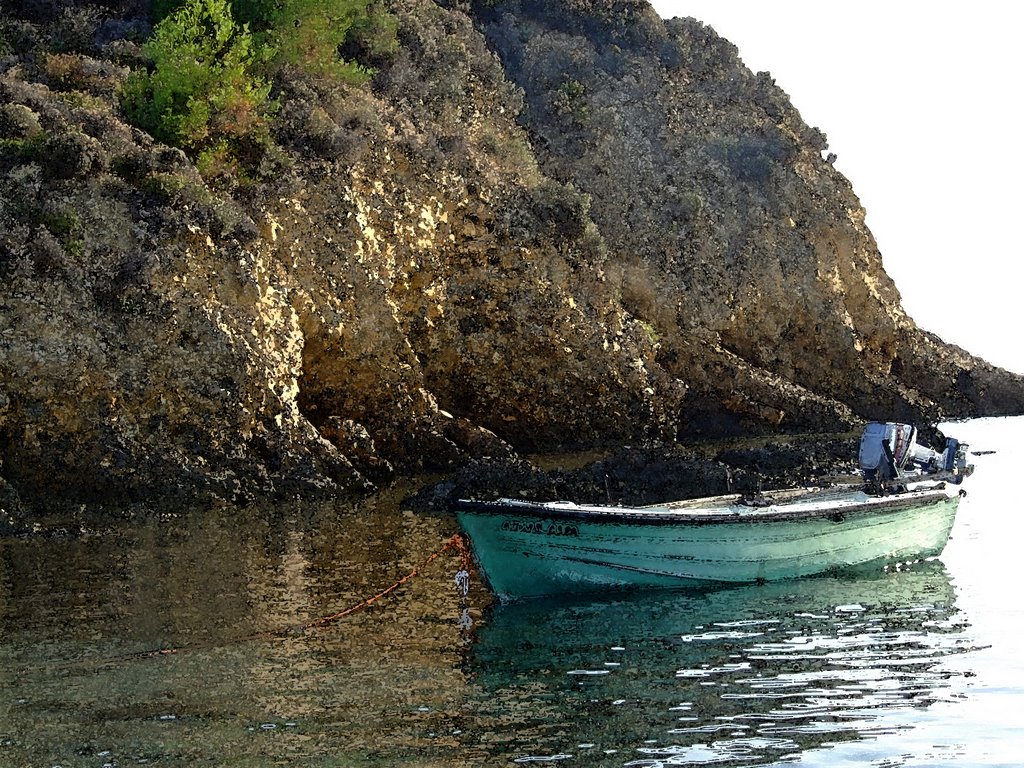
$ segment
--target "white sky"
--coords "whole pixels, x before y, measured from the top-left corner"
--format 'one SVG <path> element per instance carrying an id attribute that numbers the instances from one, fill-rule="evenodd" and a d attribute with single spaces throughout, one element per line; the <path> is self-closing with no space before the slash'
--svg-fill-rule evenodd
<path id="1" fill-rule="evenodd" d="M 850 180 L 867 213 L 867 222 L 878 243 L 887 270 L 902 294 L 904 307 L 920 326 L 998 365 L 1024 374 L 1024 347 L 1018 310 L 1024 309 L 1021 235 L 1024 180 L 1024 151 L 1017 145 L 1024 90 L 1024 4 L 1009 0 L 975 0 L 971 4 L 914 0 L 860 0 L 842 3 L 807 0 L 651 0 L 662 17 L 691 16 L 702 21 L 738 47 L 741 59 L 753 72 L 769 71 L 807 122 L 826 133 L 839 170 Z"/>

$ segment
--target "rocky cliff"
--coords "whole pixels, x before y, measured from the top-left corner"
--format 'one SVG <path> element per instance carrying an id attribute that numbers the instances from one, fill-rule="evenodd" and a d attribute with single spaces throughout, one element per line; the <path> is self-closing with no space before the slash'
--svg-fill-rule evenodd
<path id="1" fill-rule="evenodd" d="M 805 124 L 771 77 L 744 69 L 733 46 L 695 19 L 662 21 L 642 0 L 466 3 L 407 0 L 390 4 L 399 43 L 364 86 L 336 86 L 288 69 L 276 75 L 272 148 L 247 175 L 200 175 L 193 160 L 126 122 L 117 92 L 131 71 L 147 66 L 137 43 L 148 34 L 146 3 L 6 3 L 0 40 L 0 505 L 184 500 L 203 494 L 238 501 L 265 494 L 358 490 L 402 473 L 450 469 L 473 458 L 705 436 L 843 430 L 866 418 L 933 419 L 1024 412 L 1024 382 L 917 328 L 902 309 L 850 185 L 824 158 L 825 136 Z"/>

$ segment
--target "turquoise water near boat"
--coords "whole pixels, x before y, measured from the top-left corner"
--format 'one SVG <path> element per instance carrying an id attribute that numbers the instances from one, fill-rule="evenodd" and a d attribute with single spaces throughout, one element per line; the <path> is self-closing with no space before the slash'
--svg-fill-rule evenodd
<path id="1" fill-rule="evenodd" d="M 897 571 L 808 579 L 698 593 L 677 592 L 492 606 L 475 572 L 465 600 L 455 586 L 459 557 L 445 554 L 375 606 L 317 631 L 261 635 L 267 628 L 291 626 L 338 611 L 400 579 L 451 536 L 455 521 L 400 511 L 401 488 L 355 505 L 290 506 L 264 510 L 182 510 L 180 518 L 109 526 L 88 534 L 0 541 L 0 766 L 509 766 L 553 763 L 568 766 L 1020 766 L 1024 752 L 1024 619 L 1018 571 L 1024 519 L 1014 480 L 1024 457 L 1024 418 L 960 423 L 946 430 L 992 455 L 980 455 L 942 558 Z M 177 654 L 139 658 L 132 654 L 167 647 L 181 648 Z"/>

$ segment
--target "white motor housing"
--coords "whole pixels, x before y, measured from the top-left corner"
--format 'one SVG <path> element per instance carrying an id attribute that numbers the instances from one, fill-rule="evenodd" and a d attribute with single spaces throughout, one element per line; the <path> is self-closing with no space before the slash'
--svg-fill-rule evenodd
<path id="1" fill-rule="evenodd" d="M 917 430 L 909 424 L 873 422 L 866 426 L 861 438 L 859 456 L 861 470 L 869 483 L 880 483 L 921 479 L 944 479 L 958 484 L 973 471 L 973 466 L 967 464 L 966 456 L 968 445 L 948 437 L 945 449 L 942 453 L 917 444 Z"/>

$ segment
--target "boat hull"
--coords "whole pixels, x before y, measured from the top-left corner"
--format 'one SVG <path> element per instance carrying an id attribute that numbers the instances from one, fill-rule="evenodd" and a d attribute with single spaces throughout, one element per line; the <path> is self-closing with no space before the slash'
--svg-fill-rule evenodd
<path id="1" fill-rule="evenodd" d="M 933 492 L 878 499 L 860 494 L 844 504 L 779 504 L 760 509 L 715 506 L 678 512 L 669 507 L 631 510 L 515 502 L 461 502 L 457 510 L 458 521 L 471 540 L 478 562 L 494 592 L 503 600 L 563 593 L 634 587 L 697 587 L 781 580 L 923 558 L 939 554 L 945 546 L 955 518 L 959 496 Z"/>

